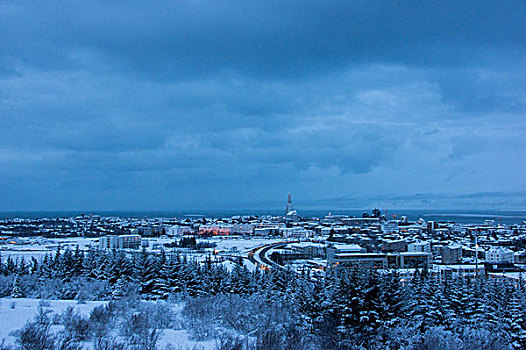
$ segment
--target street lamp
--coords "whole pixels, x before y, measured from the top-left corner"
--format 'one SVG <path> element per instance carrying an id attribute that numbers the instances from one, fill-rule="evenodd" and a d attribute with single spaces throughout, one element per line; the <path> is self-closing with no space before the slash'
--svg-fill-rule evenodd
<path id="1" fill-rule="evenodd" d="M 479 249 L 478 242 L 478 237 L 476 233 L 475 234 L 475 240 L 476 256 L 476 266 L 475 277 L 478 277 L 478 247 Z"/>

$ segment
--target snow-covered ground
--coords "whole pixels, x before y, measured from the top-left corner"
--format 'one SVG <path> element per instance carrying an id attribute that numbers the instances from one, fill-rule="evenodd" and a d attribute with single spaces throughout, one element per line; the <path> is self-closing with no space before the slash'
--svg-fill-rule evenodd
<path id="1" fill-rule="evenodd" d="M 12 336 L 12 332 L 22 328 L 27 321 L 33 320 L 36 314 L 40 299 L 22 298 L 2 298 L 0 301 L 0 342 L 5 339 L 6 345 L 14 345 L 16 338 Z M 216 343 L 214 339 L 203 341 L 194 341 L 190 339 L 188 333 L 185 329 L 180 330 L 164 329 L 158 344 L 158 349 L 165 349 L 170 343 L 174 349 L 195 349 L 211 350 L 215 349 Z M 50 303 L 48 309 L 52 310 L 53 314 L 60 314 L 66 310 L 70 306 L 83 315 L 88 316 L 94 307 L 108 303 L 103 301 L 89 301 L 80 305 L 77 301 L 65 300 L 45 300 Z M 183 304 L 176 305 L 176 311 L 181 313 Z M 84 345 L 90 349 L 90 343 L 85 341 Z"/>
<path id="2" fill-rule="evenodd" d="M 5 339 L 7 344 L 14 344 L 15 339 L 10 333 L 23 327 L 26 322 L 33 319 L 37 311 L 40 299 L 20 298 L 16 299 L 10 298 L 2 298 L 0 301 L 0 340 Z M 84 315 L 88 315 L 94 307 L 104 304 L 107 302 L 97 301 L 90 301 L 83 304 L 76 303 L 78 301 L 64 300 L 49 300 L 49 309 L 53 310 L 54 313 L 61 314 L 67 307 L 71 306 Z"/>
<path id="3" fill-rule="evenodd" d="M 4 240 L 0 245 L 0 256 L 4 259 L 8 257 L 15 259 L 24 257 L 27 261 L 33 257 L 40 261 L 47 253 L 54 254 L 59 246 L 63 250 L 67 247 L 74 250 L 78 246 L 82 251 L 90 247 L 98 247 L 98 238 L 60 238 L 48 239 L 40 237 L 33 238 L 15 238 L 8 240 Z M 280 241 L 280 238 L 262 238 L 256 237 L 246 238 L 235 236 L 218 236 L 207 239 L 198 239 L 199 242 L 208 242 L 217 244 L 216 249 L 222 254 L 246 256 L 249 251 L 255 248 L 266 244 Z M 167 243 L 172 243 L 180 238 L 160 237 L 155 238 L 142 238 L 148 242 L 148 251 L 160 251 L 161 246 Z M 209 255 L 208 250 L 205 254 L 176 249 L 182 253 L 189 253 L 199 259 L 201 255 L 205 256 Z M 165 248 L 168 253 L 172 248 Z"/>
<path id="4" fill-rule="evenodd" d="M 159 349 L 164 349 L 170 344 L 176 349 L 194 349 L 212 350 L 216 349 L 216 340 L 214 339 L 202 341 L 193 341 L 189 339 L 189 336 L 186 330 L 178 330 L 164 329 L 162 338 L 159 341 L 157 345 Z"/>
<path id="5" fill-rule="evenodd" d="M 40 237 L 36 237 L 32 238 L 15 238 L 2 241 L 0 245 L 0 253 L 3 259 L 9 256 L 14 259 L 23 257 L 27 260 L 34 256 L 38 260 L 42 259 L 44 255 L 55 252 L 59 246 L 63 250 L 67 247 L 74 250 L 77 246 L 81 249 L 86 249 L 91 246 L 98 246 L 98 238 L 55 238 L 51 239 Z"/>

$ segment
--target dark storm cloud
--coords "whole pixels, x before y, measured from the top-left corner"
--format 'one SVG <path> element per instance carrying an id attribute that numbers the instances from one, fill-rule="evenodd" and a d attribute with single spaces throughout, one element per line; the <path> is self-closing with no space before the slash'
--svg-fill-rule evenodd
<path id="1" fill-rule="evenodd" d="M 208 206 L 233 207 L 249 204 L 270 203 L 292 189 L 306 203 L 351 192 L 365 197 L 381 193 L 434 192 L 460 193 L 525 190 L 522 183 L 524 149 L 526 86 L 524 1 L 454 1 L 428 2 L 406 1 L 159 1 L 154 3 L 119 1 L 55 1 L 37 2 L 1 2 L 0 8 L 0 209 L 146 208 L 153 209 Z"/>
<path id="2" fill-rule="evenodd" d="M 55 1 L 51 2 L 17 2 L 3 6 L 2 32 L 6 34 L 2 44 L 9 60 L 22 62 L 46 69 L 67 69 L 78 65 L 97 66 L 89 61 L 93 58 L 106 60 L 113 68 L 140 72 L 155 79 L 181 76 L 192 79 L 196 76 L 228 71 L 237 71 L 263 76 L 279 77 L 346 67 L 351 63 L 391 62 L 405 64 L 435 65 L 440 64 L 467 64 L 499 48 L 507 48 L 510 54 L 522 56 L 522 49 L 526 40 L 522 34 L 525 6 L 521 1 L 488 1 L 483 3 L 471 1 L 418 2 L 414 1 L 286 1 L 219 1 L 160 1 L 155 3 Z"/>

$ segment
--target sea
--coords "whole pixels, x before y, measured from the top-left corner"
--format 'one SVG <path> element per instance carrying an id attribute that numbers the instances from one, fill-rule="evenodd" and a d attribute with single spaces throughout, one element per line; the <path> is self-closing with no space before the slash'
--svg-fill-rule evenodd
<path id="1" fill-rule="evenodd" d="M 220 218 L 236 216 L 253 215 L 261 216 L 266 215 L 276 216 L 285 214 L 283 210 L 273 209 L 233 209 L 231 210 L 197 210 L 185 211 L 181 210 L 165 211 L 82 211 L 58 211 L 0 212 L 0 219 L 29 218 L 33 219 L 44 218 L 60 218 L 75 217 L 81 215 L 98 215 L 107 217 L 159 218 L 173 218 L 196 217 Z M 399 219 L 403 216 L 412 221 L 421 218 L 427 221 L 452 222 L 471 224 L 482 224 L 486 220 L 494 220 L 498 224 L 520 224 L 526 221 L 526 211 L 473 210 L 459 210 L 445 209 L 439 210 L 393 209 L 381 212 L 390 219 L 395 218 Z M 371 209 L 314 209 L 302 210 L 298 208 L 298 215 L 307 218 L 322 218 L 329 214 L 336 215 L 347 215 L 353 217 L 361 217 L 364 212 L 371 213 Z"/>

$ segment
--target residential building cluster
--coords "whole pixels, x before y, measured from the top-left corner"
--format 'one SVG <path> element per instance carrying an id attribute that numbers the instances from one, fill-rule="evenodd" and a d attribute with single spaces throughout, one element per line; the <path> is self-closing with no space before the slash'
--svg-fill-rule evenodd
<path id="1" fill-rule="evenodd" d="M 254 215 L 211 218 L 198 215 L 178 217 L 129 217 L 82 215 L 66 218 L 6 219 L 0 220 L 0 243 L 24 244 L 24 237 L 99 237 L 99 248 L 104 249 L 138 249 L 143 246 L 148 246 L 148 237 L 167 237 L 176 243 L 183 237 L 191 236 L 202 240 L 212 236 L 278 237 L 289 243 L 269 250 L 269 256 L 283 264 L 299 260 L 305 260 L 305 264 L 324 265 L 328 267 L 336 265 L 356 265 L 383 268 L 430 268 L 434 266 L 463 266 L 465 270 L 473 269 L 478 271 L 479 265 L 493 271 L 520 271 L 526 264 L 526 223 L 502 224 L 492 220 L 485 220 L 478 224 L 465 224 L 460 222 L 444 221 L 409 220 L 404 216 L 389 216 L 376 209 L 359 217 L 338 214 L 306 218 L 301 217 L 293 207 L 290 195 L 285 212 L 279 216 L 258 216 Z"/>

